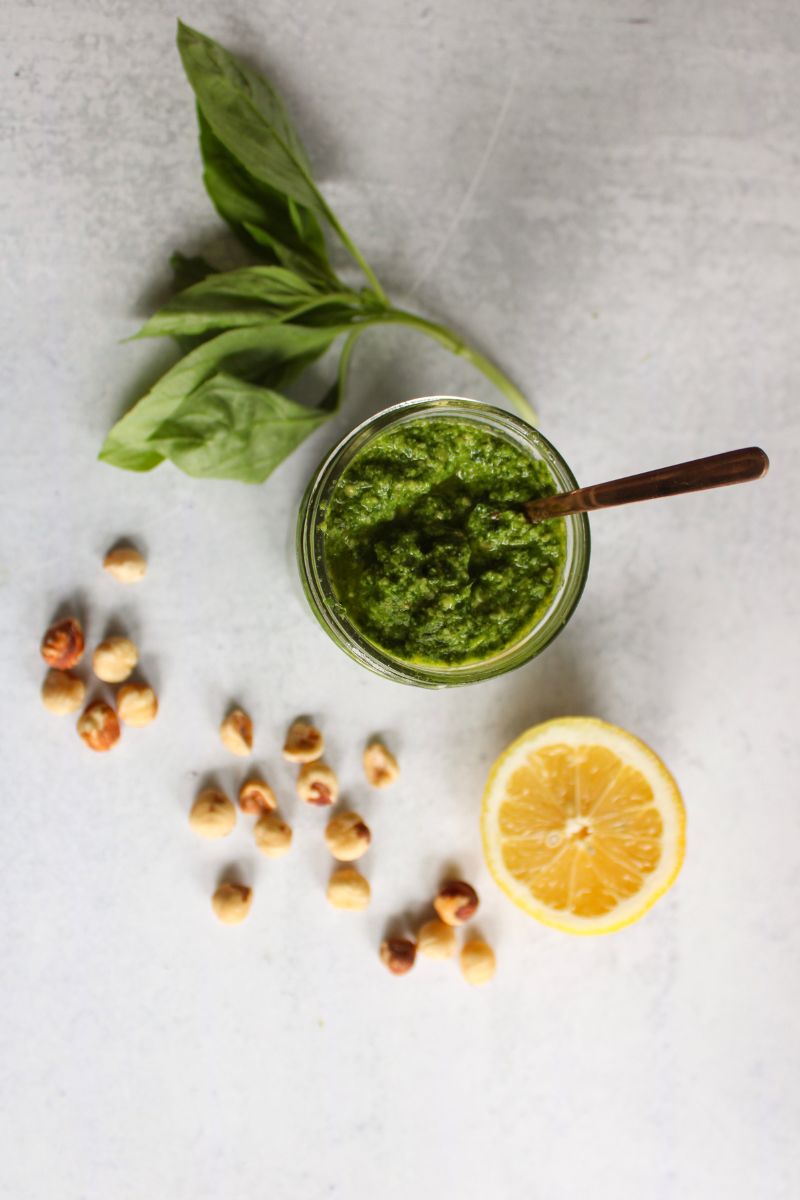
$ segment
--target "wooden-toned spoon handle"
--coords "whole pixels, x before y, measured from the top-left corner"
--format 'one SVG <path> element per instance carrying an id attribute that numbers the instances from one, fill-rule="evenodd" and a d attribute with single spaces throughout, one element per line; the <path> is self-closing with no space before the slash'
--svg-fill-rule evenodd
<path id="1" fill-rule="evenodd" d="M 617 506 L 639 501 L 710 489 L 755 480 L 763 476 L 768 471 L 769 461 L 764 451 L 757 447 L 748 447 L 642 473 L 583 488 L 570 492 L 527 502 L 523 507 L 530 521 L 539 521 L 553 517 Z"/>

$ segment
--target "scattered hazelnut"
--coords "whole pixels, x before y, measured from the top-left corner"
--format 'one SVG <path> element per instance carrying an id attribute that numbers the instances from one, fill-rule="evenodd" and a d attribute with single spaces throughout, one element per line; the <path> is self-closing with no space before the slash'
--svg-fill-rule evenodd
<path id="1" fill-rule="evenodd" d="M 235 826 L 236 820 L 235 807 L 229 798 L 219 789 L 209 788 L 202 791 L 196 799 L 190 813 L 189 822 L 192 829 L 199 835 L 208 839 L 216 839 L 229 835 Z"/>
<path id="2" fill-rule="evenodd" d="M 333 804 L 338 799 L 339 791 L 338 779 L 332 768 L 321 761 L 304 764 L 299 771 L 296 787 L 300 799 L 307 803 L 318 806 L 327 806 Z"/>
<path id="3" fill-rule="evenodd" d="M 238 796 L 240 809 L 247 814 L 257 814 L 266 813 L 276 809 L 277 805 L 275 794 L 267 782 L 259 778 L 251 778 L 242 783 Z"/>
<path id="4" fill-rule="evenodd" d="M 78 663 L 84 651 L 85 641 L 81 624 L 75 617 L 67 617 L 53 624 L 46 633 L 41 644 L 41 653 L 43 658 L 50 666 L 63 670 L 71 669 Z"/>
<path id="5" fill-rule="evenodd" d="M 460 954 L 460 965 L 462 974 L 465 980 L 472 985 L 480 985 L 486 983 L 494 976 L 496 969 L 496 960 L 494 952 L 487 943 L 479 939 L 474 939 L 465 943 Z"/>
<path id="6" fill-rule="evenodd" d="M 427 957 L 434 959 L 450 959 L 456 954 L 456 936 L 453 928 L 441 920 L 434 918 L 425 923 L 421 928 L 417 936 L 417 947 L 419 952 Z"/>
<path id="7" fill-rule="evenodd" d="M 238 756 L 246 756 L 251 753 L 253 742 L 253 724 L 249 715 L 239 708 L 235 708 L 230 711 L 221 724 L 220 729 L 220 735 L 224 746 L 232 753 Z"/>
<path id="8" fill-rule="evenodd" d="M 113 683 L 121 682 L 129 677 L 138 662 L 138 651 L 134 643 L 127 637 L 115 636 L 102 640 L 94 651 L 92 661 L 95 675 L 104 682 Z"/>
<path id="9" fill-rule="evenodd" d="M 230 925 L 238 924 L 245 920 L 250 910 L 252 903 L 252 889 L 244 885 L 232 883 L 224 883 L 217 888 L 212 898 L 212 906 L 216 915 L 221 922 Z"/>
<path id="10" fill-rule="evenodd" d="M 100 752 L 108 751 L 120 739 L 120 724 L 114 711 L 105 701 L 95 701 L 86 708 L 78 720 L 77 731 L 86 744 L 93 750 Z"/>
<path id="11" fill-rule="evenodd" d="M 388 938 L 383 941 L 380 948 L 380 958 L 389 971 L 396 975 L 402 975 L 410 971 L 414 964 L 416 955 L 416 946 L 411 940 L 403 938 Z"/>
<path id="12" fill-rule="evenodd" d="M 117 712 L 121 721 L 129 726 L 141 727 L 151 723 L 156 717 L 158 710 L 158 700 L 153 690 L 149 685 L 142 683 L 124 684 L 117 693 Z"/>
<path id="13" fill-rule="evenodd" d="M 267 857 L 276 858 L 284 856 L 290 849 L 293 835 L 291 827 L 274 810 L 263 814 L 256 823 L 254 829 L 254 835 L 257 848 Z"/>
<path id="14" fill-rule="evenodd" d="M 301 720 L 296 720 L 291 725 L 287 733 L 283 749 L 283 757 L 289 761 L 302 764 L 318 760 L 324 752 L 324 739 L 320 730 L 308 722 Z"/>
<path id="15" fill-rule="evenodd" d="M 121 546 L 109 551 L 104 558 L 103 565 L 104 569 L 118 581 L 125 584 L 130 584 L 140 581 L 145 575 L 147 568 L 146 561 L 139 551 L 130 546 Z"/>
<path id="16" fill-rule="evenodd" d="M 327 893 L 327 899 L 333 907 L 344 910 L 357 911 L 367 908 L 370 902 L 371 894 L 370 883 L 353 867 L 342 867 L 336 869 L 332 874 L 328 884 Z"/>
<path id="17" fill-rule="evenodd" d="M 399 767 L 396 759 L 383 743 L 376 739 L 370 742 L 366 747 L 363 754 L 363 765 L 366 778 L 369 784 L 376 788 L 384 788 L 389 786 L 399 777 Z"/>
<path id="18" fill-rule="evenodd" d="M 61 715 L 69 714 L 78 710 L 84 702 L 86 690 L 84 681 L 64 671 L 56 669 L 51 669 L 45 678 L 41 691 L 43 704 L 50 712 Z"/>
<path id="19" fill-rule="evenodd" d="M 326 828 L 324 836 L 329 850 L 333 857 L 344 862 L 354 861 L 366 853 L 371 841 L 371 831 L 358 813 L 348 811 L 339 814 L 331 819 Z"/>
<path id="20" fill-rule="evenodd" d="M 476 891 L 468 884 L 462 881 L 449 881 L 442 885 L 433 903 L 434 908 L 442 921 L 451 926 L 459 926 L 467 922 L 477 912 L 479 901 Z"/>

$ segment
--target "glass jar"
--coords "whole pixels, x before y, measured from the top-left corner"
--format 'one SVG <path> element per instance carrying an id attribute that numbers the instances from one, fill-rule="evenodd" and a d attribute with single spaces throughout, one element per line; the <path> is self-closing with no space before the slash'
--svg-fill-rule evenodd
<path id="1" fill-rule="evenodd" d="M 566 462 L 543 435 L 513 414 L 477 401 L 457 397 L 439 396 L 407 401 L 383 410 L 358 426 L 329 453 L 311 479 L 300 508 L 296 543 L 300 576 L 311 609 L 330 637 L 355 661 L 387 679 L 430 688 L 459 685 L 491 678 L 518 667 L 540 653 L 564 627 L 579 601 L 587 576 L 590 552 L 589 522 L 585 514 L 565 517 L 566 555 L 561 577 L 547 610 L 517 641 L 486 658 L 452 666 L 406 661 L 375 645 L 354 625 L 335 593 L 326 568 L 324 521 L 337 483 L 356 455 L 376 437 L 406 422 L 448 418 L 479 425 L 547 464 L 559 492 L 574 490 L 578 485 Z"/>

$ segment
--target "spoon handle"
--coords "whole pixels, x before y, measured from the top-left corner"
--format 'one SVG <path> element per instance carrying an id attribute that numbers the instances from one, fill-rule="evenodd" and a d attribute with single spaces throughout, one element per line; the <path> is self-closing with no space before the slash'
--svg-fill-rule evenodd
<path id="1" fill-rule="evenodd" d="M 759 447 L 748 447 L 682 463 L 527 502 L 523 507 L 530 521 L 535 522 L 558 516 L 573 514 L 622 505 L 638 501 L 671 496 L 755 480 L 765 475 L 770 464 L 767 455 Z"/>

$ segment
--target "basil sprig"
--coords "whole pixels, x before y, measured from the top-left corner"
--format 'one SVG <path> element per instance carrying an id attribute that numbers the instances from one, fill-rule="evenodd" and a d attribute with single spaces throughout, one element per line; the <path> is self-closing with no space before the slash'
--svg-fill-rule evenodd
<path id="1" fill-rule="evenodd" d="M 356 340 L 368 326 L 399 322 L 425 333 L 481 370 L 529 421 L 535 419 L 528 402 L 499 368 L 446 327 L 392 306 L 382 286 L 314 182 L 309 158 L 280 98 L 269 81 L 240 62 L 216 42 L 179 22 L 177 43 L 185 70 L 196 97 L 205 186 L 217 211 L 260 261 L 256 265 L 220 273 L 202 258 L 172 257 L 177 294 L 148 320 L 136 337 L 173 336 L 186 353 L 111 430 L 99 457 L 122 468 L 146 472 L 167 458 L 189 475 L 259 483 L 338 408 L 343 396 L 348 364 Z M 343 341 L 336 382 L 315 408 L 290 400 L 279 389 L 298 376 L 341 337 Z M 324 232 L 333 232 L 364 274 L 365 284 L 358 291 L 346 285 L 331 267 Z"/>

